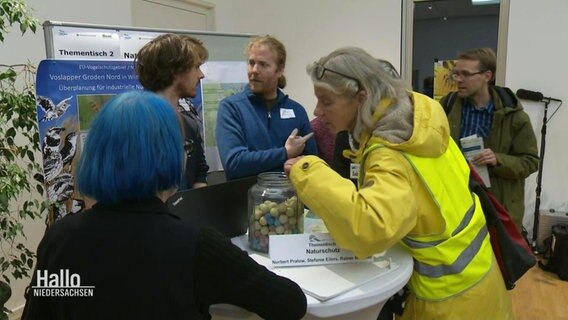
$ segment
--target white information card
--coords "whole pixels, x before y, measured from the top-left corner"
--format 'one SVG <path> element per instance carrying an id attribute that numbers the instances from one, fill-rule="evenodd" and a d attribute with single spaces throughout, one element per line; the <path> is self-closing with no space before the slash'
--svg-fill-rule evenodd
<path id="1" fill-rule="evenodd" d="M 473 168 L 478 174 L 482 179 L 486 187 L 491 187 L 491 185 L 487 165 L 477 165 L 473 162 L 473 158 L 484 150 L 484 144 L 483 139 L 476 134 L 470 136 L 461 138 L 460 141 L 464 155 L 471 164 Z"/>
<path id="2" fill-rule="evenodd" d="M 284 267 L 308 265 L 314 265 L 346 263 L 361 261 L 371 262 L 372 258 L 360 260 L 350 251 L 339 248 L 329 233 L 314 233 L 306 234 L 276 235 L 269 236 L 269 252 L 270 258 L 274 267 Z"/>

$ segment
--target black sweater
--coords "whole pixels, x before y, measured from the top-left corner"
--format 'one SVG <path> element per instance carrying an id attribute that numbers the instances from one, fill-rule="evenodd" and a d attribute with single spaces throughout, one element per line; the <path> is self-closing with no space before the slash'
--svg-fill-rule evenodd
<path id="1" fill-rule="evenodd" d="M 208 311 L 210 304 L 223 303 L 236 305 L 256 313 L 266 319 L 299 319 L 306 313 L 306 297 L 294 282 L 274 274 L 248 257 L 247 253 L 241 250 L 215 230 L 209 228 L 197 229 L 188 222 L 168 213 L 166 206 L 159 199 L 147 202 L 105 206 L 97 205 L 92 209 L 66 217 L 54 224 L 47 232 L 39 245 L 36 271 L 48 270 L 49 274 L 58 273 L 63 269 L 80 276 L 80 286 L 94 286 L 93 297 L 34 297 L 34 290 L 30 288 L 24 319 L 210 319 Z M 35 273 L 30 286 L 38 286 Z"/>
<path id="2" fill-rule="evenodd" d="M 199 123 L 200 121 L 194 108 L 190 106 L 190 111 L 186 111 L 181 107 L 177 108 L 181 117 L 184 134 L 184 146 L 186 153 L 186 161 L 184 179 L 180 188 L 180 190 L 190 189 L 193 188 L 193 184 L 198 182 L 207 183 L 207 174 L 209 167 L 206 161 L 204 147 L 204 143 L 202 137 Z"/>

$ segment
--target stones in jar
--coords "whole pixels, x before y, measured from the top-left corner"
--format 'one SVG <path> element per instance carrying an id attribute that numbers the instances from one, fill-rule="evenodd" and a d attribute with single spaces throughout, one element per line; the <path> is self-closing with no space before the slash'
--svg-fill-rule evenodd
<path id="1" fill-rule="evenodd" d="M 249 191 L 249 245 L 252 250 L 268 253 L 269 249 L 269 237 L 272 235 L 295 234 L 303 232 L 303 205 L 298 199 L 295 191 L 289 182 L 287 177 L 284 173 L 274 172 L 268 172 L 259 174 L 257 183 Z"/>
<path id="2" fill-rule="evenodd" d="M 298 201 L 296 196 L 292 196 L 284 201 L 279 203 L 273 201 L 267 200 L 259 204 L 254 207 L 254 212 L 251 216 L 251 220 L 249 232 L 249 243 L 252 249 L 263 252 L 268 252 L 268 238 L 270 235 L 293 234 L 302 233 L 301 228 L 297 227 L 302 224 L 301 217 L 298 212 Z"/>

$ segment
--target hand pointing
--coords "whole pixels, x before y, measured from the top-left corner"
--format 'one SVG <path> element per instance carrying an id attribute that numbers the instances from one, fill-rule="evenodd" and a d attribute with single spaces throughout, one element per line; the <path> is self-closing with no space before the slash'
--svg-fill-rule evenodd
<path id="1" fill-rule="evenodd" d="M 302 154 L 303 150 L 304 150 L 306 141 L 313 136 L 313 132 L 310 133 L 304 136 L 298 136 L 298 130 L 296 127 L 291 133 L 286 142 L 284 147 L 285 147 L 288 159 L 296 157 Z"/>

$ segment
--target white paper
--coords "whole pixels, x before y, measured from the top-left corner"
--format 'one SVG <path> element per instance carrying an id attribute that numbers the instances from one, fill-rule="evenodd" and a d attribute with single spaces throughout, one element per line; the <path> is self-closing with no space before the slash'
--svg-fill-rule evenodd
<path id="1" fill-rule="evenodd" d="M 160 35 L 160 33 L 154 32 L 132 31 L 120 31 L 119 33 L 121 54 L 120 58 L 124 59 L 133 60 L 136 56 L 139 50 L 146 44 L 156 37 Z"/>
<path id="2" fill-rule="evenodd" d="M 294 110 L 292 109 L 281 108 L 280 111 L 280 115 L 281 119 L 291 119 L 296 117 L 295 114 Z"/>
<path id="3" fill-rule="evenodd" d="M 52 30 L 54 59 L 91 60 L 114 60 L 121 59 L 120 54 L 120 44 L 118 31 L 109 29 L 99 29 L 95 30 L 87 28 L 54 27 Z"/>
<path id="4" fill-rule="evenodd" d="M 304 233 L 326 233 L 329 231 L 328 230 L 325 224 L 322 219 L 318 217 L 314 213 L 307 210 L 304 210 L 309 212 L 304 215 Z"/>
<path id="5" fill-rule="evenodd" d="M 463 153 L 467 160 L 471 163 L 472 167 L 478 174 L 482 179 L 486 187 L 491 187 L 491 186 L 487 165 L 477 165 L 471 160 L 484 149 L 483 139 L 476 134 L 467 137 L 461 138 L 460 141 Z"/>
<path id="6" fill-rule="evenodd" d="M 355 289 L 366 283 L 391 272 L 397 269 L 399 266 L 386 255 L 379 258 L 376 262 L 360 263 L 337 264 L 331 265 L 278 268 L 274 268 L 270 270 L 279 275 L 287 278 L 297 283 L 305 293 L 323 302 Z M 249 255 L 258 263 L 267 267 L 271 268 L 270 259 L 256 254 Z"/>

